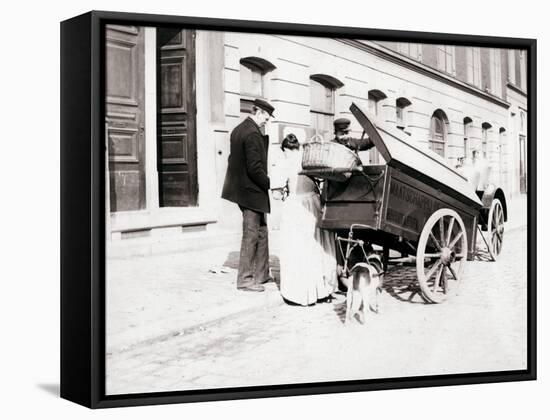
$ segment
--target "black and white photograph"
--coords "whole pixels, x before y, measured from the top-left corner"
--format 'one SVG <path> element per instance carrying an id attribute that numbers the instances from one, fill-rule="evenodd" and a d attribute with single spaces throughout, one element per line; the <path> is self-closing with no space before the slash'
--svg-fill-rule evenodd
<path id="1" fill-rule="evenodd" d="M 105 395 L 118 395 L 295 384 L 308 384 L 500 372 L 525 371 L 528 366 L 528 149 L 530 142 L 527 50 L 460 43 L 419 42 L 405 37 L 396 40 L 208 30 L 172 25 L 141 26 L 118 24 L 104 25 L 105 242 Z"/>
<path id="2" fill-rule="evenodd" d="M 550 174 L 550 126 L 544 117 L 550 114 L 550 27 L 543 3 L 418 0 L 392 2 L 213 0 L 82 0 L 75 2 L 6 2 L 2 26 L 2 209 L 1 216 L 2 418 L 73 420 L 211 419 L 416 420 L 538 419 L 548 410 L 550 313 L 546 238 L 550 235 L 550 194 L 544 194 Z"/>

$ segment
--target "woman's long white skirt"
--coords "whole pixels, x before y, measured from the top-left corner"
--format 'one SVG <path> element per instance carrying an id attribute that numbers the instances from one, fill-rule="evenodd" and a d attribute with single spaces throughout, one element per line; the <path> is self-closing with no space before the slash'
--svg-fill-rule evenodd
<path id="1" fill-rule="evenodd" d="M 317 228 L 317 221 L 321 210 L 320 199 L 317 193 L 308 193 L 289 197 L 285 202 L 282 210 L 280 231 L 281 235 L 280 268 L 280 290 L 283 297 L 287 300 L 297 304 L 304 305 L 314 304 L 317 300 L 327 297 L 337 289 L 337 278 L 334 234 L 329 231 Z"/>

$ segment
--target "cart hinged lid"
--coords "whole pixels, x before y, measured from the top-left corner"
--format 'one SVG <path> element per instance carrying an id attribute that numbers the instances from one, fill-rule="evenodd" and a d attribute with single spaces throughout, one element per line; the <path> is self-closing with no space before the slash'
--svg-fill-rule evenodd
<path id="1" fill-rule="evenodd" d="M 374 144 L 385 160 L 388 166 L 394 167 L 413 176 L 420 174 L 451 195 L 458 196 L 476 208 L 480 208 L 482 204 L 477 195 L 473 186 L 469 184 L 466 178 L 452 168 L 436 153 L 428 149 L 423 149 L 415 145 L 410 136 L 400 130 L 382 122 L 372 115 L 363 110 L 356 104 L 352 103 L 350 110 Z"/>

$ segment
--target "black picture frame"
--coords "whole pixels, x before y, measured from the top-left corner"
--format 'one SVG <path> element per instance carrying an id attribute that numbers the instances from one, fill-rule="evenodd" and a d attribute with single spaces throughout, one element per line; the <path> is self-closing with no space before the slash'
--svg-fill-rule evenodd
<path id="1" fill-rule="evenodd" d="M 536 81 L 537 45 L 535 39 L 526 39 L 357 28 L 249 21 L 97 11 L 93 11 L 61 22 L 61 306 L 61 397 L 91 408 L 100 408 L 189 402 L 394 389 L 531 380 L 536 380 L 536 152 Z M 389 41 L 406 39 L 410 42 L 449 44 L 466 44 L 484 47 L 503 47 L 527 50 L 528 132 L 528 262 L 528 337 L 527 370 L 477 373 L 307 384 L 264 386 L 211 390 L 166 392 L 105 396 L 105 167 L 104 98 L 105 84 L 103 68 L 105 57 L 103 27 L 108 24 L 182 26 L 198 29 L 329 37 L 365 38 Z"/>

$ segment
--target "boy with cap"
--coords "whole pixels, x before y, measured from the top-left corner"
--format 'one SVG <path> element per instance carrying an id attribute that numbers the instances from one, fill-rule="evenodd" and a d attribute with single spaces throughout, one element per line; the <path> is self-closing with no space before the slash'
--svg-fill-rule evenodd
<path id="1" fill-rule="evenodd" d="M 233 129 L 230 136 L 230 152 L 225 180 L 221 197 L 237 204 L 242 212 L 243 217 L 242 234 L 237 282 L 237 289 L 245 291 L 261 292 L 265 290 L 261 284 L 271 280 L 269 272 L 269 258 L 268 233 L 265 214 L 270 212 L 269 192 L 270 186 L 270 180 L 267 174 L 267 156 L 269 141 L 267 135 L 263 135 L 261 129 L 273 115 L 274 107 L 264 100 L 256 99 L 252 108 L 252 114 Z"/>

